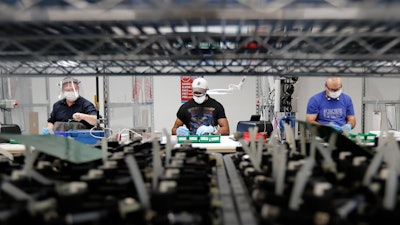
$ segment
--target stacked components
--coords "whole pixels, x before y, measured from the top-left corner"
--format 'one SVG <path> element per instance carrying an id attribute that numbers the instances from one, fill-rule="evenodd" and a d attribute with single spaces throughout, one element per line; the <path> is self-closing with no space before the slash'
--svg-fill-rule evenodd
<path id="1" fill-rule="evenodd" d="M 234 168 L 228 168 L 230 174 L 237 172 L 242 179 L 242 189 L 247 191 L 248 204 L 252 207 L 255 224 L 281 225 L 304 224 L 327 225 L 352 224 L 356 225 L 381 224 L 400 224 L 400 207 L 398 182 L 400 169 L 399 164 L 400 154 L 397 141 L 390 135 L 379 140 L 377 148 L 365 148 L 358 145 L 343 134 L 338 133 L 329 127 L 313 126 L 301 122 L 300 130 L 308 130 L 312 134 L 307 141 L 303 132 L 301 139 L 291 143 L 276 144 L 273 138 L 269 139 L 269 143 L 261 143 L 253 142 L 241 152 L 224 156 L 226 165 L 233 164 Z"/>
<path id="2" fill-rule="evenodd" d="M 101 146 L 89 146 L 58 135 L 25 137 L 9 134 L 2 137 L 37 146 L 31 148 L 27 145 L 24 153 L 1 157 L 0 224 L 7 224 L 127 224 L 160 225 L 164 224 L 237 225 L 289 225 L 293 224 L 338 225 L 344 224 L 355 225 L 400 224 L 398 185 L 400 155 L 397 143 L 393 136 L 380 137 L 377 147 L 360 146 L 343 134 L 338 133 L 329 127 L 313 126 L 299 121 L 300 139 L 296 140 L 288 133 L 284 142 L 278 139 L 275 130 L 268 139 L 256 139 L 257 130 L 249 130 L 250 140 L 240 139 L 241 147 L 237 147 L 236 153 L 227 154 L 209 153 L 203 148 L 196 148 L 187 143 L 179 147 L 173 147 L 167 134 L 167 143 L 163 144 L 156 138 L 151 142 L 135 141 L 123 144 L 113 143 L 102 140 Z M 58 142 L 50 149 L 46 149 L 45 142 Z M 289 133 L 290 127 L 286 126 L 284 131 Z"/>
<path id="3" fill-rule="evenodd" d="M 155 224 L 223 224 L 223 209 L 219 195 L 219 185 L 228 186 L 226 177 L 218 182 L 217 173 L 225 175 L 219 171 L 224 169 L 218 161 L 222 162 L 222 156 L 215 154 L 207 154 L 205 149 L 187 148 L 172 149 L 155 141 L 147 143 L 134 142 L 113 147 L 107 146 L 104 158 L 104 146 L 90 147 L 70 139 L 56 135 L 51 135 L 43 138 L 68 141 L 65 146 L 59 143 L 59 148 L 66 148 L 70 150 L 64 157 L 55 157 L 62 154 L 54 149 L 55 153 L 30 149 L 19 155 L 14 155 L 11 160 L 5 157 L 1 157 L 0 224 L 7 224 Z M 99 153 L 97 159 L 85 160 L 87 147 L 91 151 Z M 86 147 L 80 149 L 68 148 L 73 144 L 79 147 Z M 78 149 L 81 153 L 71 152 Z M 12 136 L 18 140 L 23 140 L 16 136 Z"/>

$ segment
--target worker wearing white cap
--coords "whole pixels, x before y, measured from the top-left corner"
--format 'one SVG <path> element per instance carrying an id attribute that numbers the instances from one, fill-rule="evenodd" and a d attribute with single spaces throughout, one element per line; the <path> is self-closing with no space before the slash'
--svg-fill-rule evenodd
<path id="1" fill-rule="evenodd" d="M 214 134 L 229 135 L 230 133 L 229 125 L 223 105 L 211 97 L 206 93 L 209 88 L 207 80 L 203 78 L 197 78 L 192 83 L 193 98 L 182 105 L 177 112 L 177 117 L 172 130 L 172 135 L 197 135 Z"/>

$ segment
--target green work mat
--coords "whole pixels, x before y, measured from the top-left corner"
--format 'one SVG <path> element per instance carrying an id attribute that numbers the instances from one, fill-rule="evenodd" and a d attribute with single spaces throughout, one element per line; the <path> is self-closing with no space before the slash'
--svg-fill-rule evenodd
<path id="1" fill-rule="evenodd" d="M 1 133 L 0 137 L 4 139 L 13 140 L 21 144 L 34 147 L 36 150 L 73 163 L 83 163 L 92 161 L 97 160 L 102 158 L 102 151 L 99 149 L 89 145 L 78 142 L 71 138 L 58 135 L 34 135 L 12 134 Z"/>

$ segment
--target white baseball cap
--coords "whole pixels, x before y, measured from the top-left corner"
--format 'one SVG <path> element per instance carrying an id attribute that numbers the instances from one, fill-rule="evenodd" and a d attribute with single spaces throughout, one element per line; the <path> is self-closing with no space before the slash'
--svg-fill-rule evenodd
<path id="1" fill-rule="evenodd" d="M 202 78 L 195 78 L 197 79 L 193 80 L 192 85 L 192 90 L 194 91 L 198 91 L 203 92 L 208 90 L 208 83 L 206 79 Z"/>

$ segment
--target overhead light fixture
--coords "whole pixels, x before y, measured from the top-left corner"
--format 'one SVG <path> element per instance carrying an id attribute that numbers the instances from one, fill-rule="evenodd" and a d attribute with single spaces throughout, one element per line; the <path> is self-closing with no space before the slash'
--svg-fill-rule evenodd
<path id="1" fill-rule="evenodd" d="M 213 95 L 220 95 L 231 94 L 236 90 L 241 90 L 242 87 L 246 78 L 246 76 L 243 76 L 241 80 L 238 85 L 233 84 L 229 84 L 228 87 L 228 89 L 211 89 L 207 91 L 207 94 Z"/>
<path id="2" fill-rule="evenodd" d="M 79 63 L 78 61 L 66 60 L 60 60 L 56 62 L 57 65 L 63 67 L 76 67 L 80 64 Z"/>

